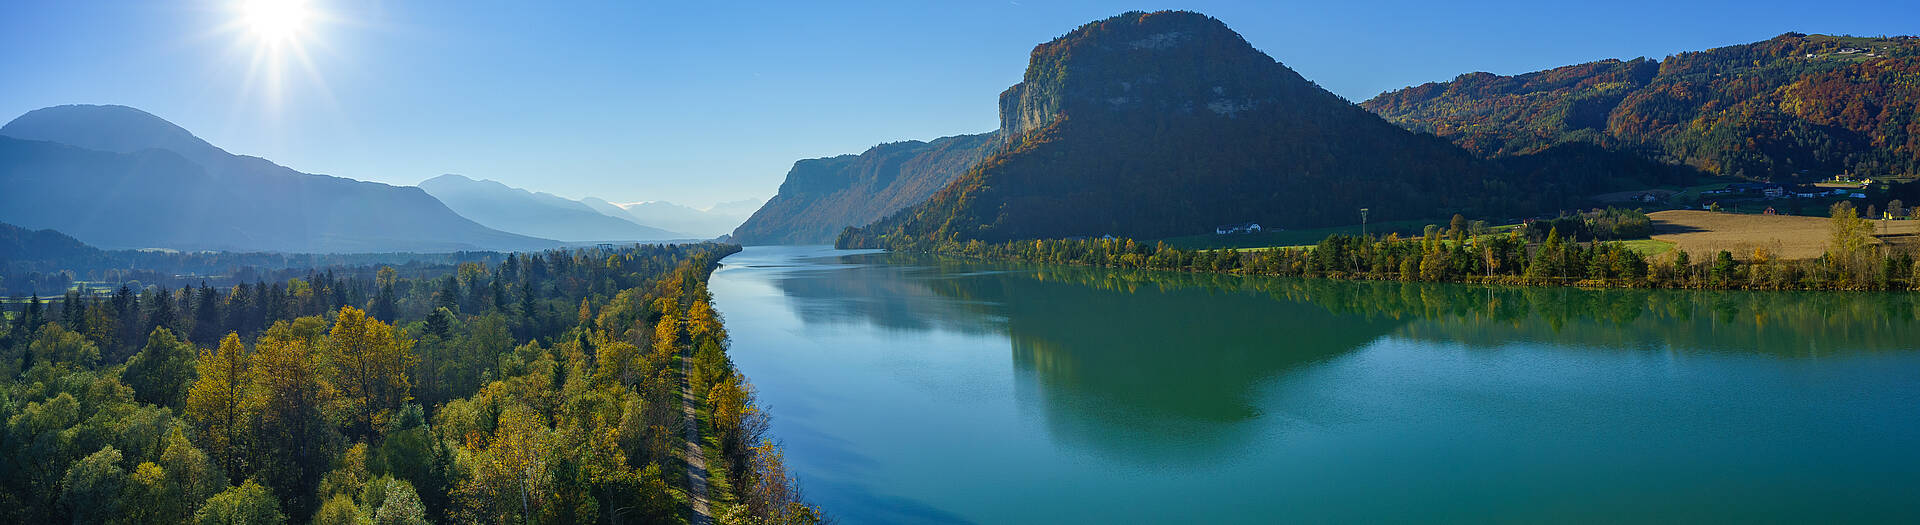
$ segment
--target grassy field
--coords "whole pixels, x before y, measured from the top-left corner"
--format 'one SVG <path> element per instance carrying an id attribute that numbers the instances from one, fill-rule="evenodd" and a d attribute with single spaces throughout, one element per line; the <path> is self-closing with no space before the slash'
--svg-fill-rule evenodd
<path id="1" fill-rule="evenodd" d="M 1663 254 L 1673 250 L 1675 246 L 1675 243 L 1653 239 L 1640 239 L 1638 240 L 1619 241 L 1616 243 L 1622 245 L 1628 249 L 1639 253 L 1644 256 L 1651 257 Z"/>
<path id="2" fill-rule="evenodd" d="M 1648 239 L 1618 241 L 1628 248 L 1649 257 L 1662 255 L 1678 249 L 1697 257 L 1708 257 L 1724 249 L 1743 260 L 1751 257 L 1757 248 L 1765 248 L 1776 257 L 1791 259 L 1819 258 L 1824 252 L 1831 233 L 1828 218 L 1802 215 L 1764 215 L 1757 213 L 1718 213 L 1699 210 L 1668 210 L 1649 213 L 1654 223 L 1654 234 Z M 1334 234 L 1358 235 L 1360 226 L 1348 226 L 1228 235 L 1201 235 L 1164 239 L 1172 247 L 1192 250 L 1237 249 L 1243 251 L 1309 247 Z M 1874 242 L 1897 249 L 1920 249 L 1920 221 L 1903 220 L 1899 221 L 1874 221 Z M 1379 223 L 1370 226 L 1369 231 L 1376 234 L 1399 232 L 1404 237 L 1416 236 L 1427 224 L 1440 224 L 1445 221 L 1411 220 Z M 1696 192 L 1725 185 L 1718 184 L 1686 188 L 1681 191 Z M 1825 210 L 1824 202 L 1810 202 L 1804 208 Z M 1505 225 L 1492 228 L 1495 232 L 1510 229 L 1517 225 Z"/>
<path id="3" fill-rule="evenodd" d="M 1208 234 L 1162 239 L 1170 246 L 1182 249 L 1260 249 L 1314 245 L 1329 236 L 1338 234 L 1357 235 L 1361 233 L 1361 225 L 1275 231 L 1264 231 L 1259 233 L 1218 235 Z M 1375 234 L 1397 232 L 1403 235 L 1418 234 L 1427 224 L 1445 225 L 1447 221 L 1443 220 L 1415 220 L 1389 221 L 1370 224 L 1366 231 Z"/>
<path id="4" fill-rule="evenodd" d="M 1756 248 L 1765 248 L 1782 258 L 1793 259 L 1817 258 L 1825 252 L 1831 233 L 1830 220 L 1822 217 L 1785 216 L 1721 213 L 1693 210 L 1670 210 L 1648 214 L 1654 221 L 1653 240 L 1666 242 L 1695 256 L 1705 256 L 1725 250 L 1742 259 L 1749 258 Z M 1875 241 L 1898 247 L 1920 244 L 1920 221 L 1875 221 Z"/>

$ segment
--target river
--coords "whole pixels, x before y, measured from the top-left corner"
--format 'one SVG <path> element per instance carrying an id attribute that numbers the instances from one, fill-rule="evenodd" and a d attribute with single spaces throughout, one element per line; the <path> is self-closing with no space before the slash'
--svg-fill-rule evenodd
<path id="1" fill-rule="evenodd" d="M 1590 290 L 1244 277 L 993 263 L 813 247 L 752 247 L 724 260 L 709 285 L 732 338 L 731 357 L 751 381 L 807 497 L 843 523 L 944 523 L 1384 521 L 1507 522 L 1730 521 L 1920 521 L 1920 315 L 1915 294 Z"/>

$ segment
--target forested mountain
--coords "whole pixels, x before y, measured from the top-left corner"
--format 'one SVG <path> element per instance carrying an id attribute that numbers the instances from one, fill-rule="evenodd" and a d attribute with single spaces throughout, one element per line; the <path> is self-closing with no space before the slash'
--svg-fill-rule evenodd
<path id="1" fill-rule="evenodd" d="M 6 223 L 0 222 L 0 263 L 28 259 L 67 259 L 99 255 L 101 251 L 55 230 L 31 230 Z"/>
<path id="2" fill-rule="evenodd" d="M 868 224 L 908 206 L 922 202 L 992 152 L 1001 142 L 997 133 L 944 137 L 927 142 L 907 141 L 877 145 L 860 154 L 796 161 L 776 195 L 734 231 L 734 241 L 746 244 L 809 244 L 830 243 L 843 228 Z"/>
<path id="3" fill-rule="evenodd" d="M 1781 180 L 1819 178 L 1845 173 L 1871 177 L 1920 174 L 1920 38 L 1861 38 L 1789 33 L 1761 42 L 1679 54 L 1663 60 L 1607 60 L 1512 76 L 1470 72 L 1449 82 L 1431 83 L 1382 94 L 1362 106 L 1410 129 L 1434 133 L 1484 155 L 1501 156 L 1532 153 L 1560 143 L 1581 142 L 1733 177 Z"/>
<path id="4" fill-rule="evenodd" d="M 458 175 L 448 174 L 422 181 L 418 186 L 460 214 L 489 227 L 520 234 L 569 241 L 640 241 L 686 238 L 690 236 L 607 215 L 581 202 L 545 193 L 537 193 L 489 180 L 476 180 Z"/>
<path id="5" fill-rule="evenodd" d="M 604 214 L 681 233 L 693 238 L 709 239 L 726 234 L 741 223 L 752 210 L 748 209 L 743 213 L 734 208 L 717 207 L 706 210 L 702 210 L 665 201 L 651 201 L 619 205 L 592 196 L 579 201 Z"/>
<path id="6" fill-rule="evenodd" d="M 99 247 L 316 252 L 447 251 L 477 249 L 536 249 L 555 245 L 552 241 L 492 230 L 459 216 L 420 189 L 302 173 L 259 158 L 230 154 L 153 115 L 129 107 L 73 105 L 33 110 L 0 129 L 0 220 L 31 229 L 52 228 Z"/>
<path id="7" fill-rule="evenodd" d="M 1113 235 L 1152 238 L 1211 232 L 1215 225 L 1253 221 L 1269 228 L 1357 223 L 1361 207 L 1371 208 L 1373 219 L 1424 218 L 1456 213 L 1491 216 L 1551 210 L 1588 188 L 1585 182 L 1546 177 L 1524 177 L 1435 137 L 1408 132 L 1323 89 L 1253 47 L 1218 20 L 1192 12 L 1134 12 L 1089 24 L 1035 49 L 1023 80 L 1000 95 L 1001 130 L 1007 146 L 925 202 L 853 235 L 854 245 L 880 245 L 879 237 L 1000 240 L 1028 238 Z"/>

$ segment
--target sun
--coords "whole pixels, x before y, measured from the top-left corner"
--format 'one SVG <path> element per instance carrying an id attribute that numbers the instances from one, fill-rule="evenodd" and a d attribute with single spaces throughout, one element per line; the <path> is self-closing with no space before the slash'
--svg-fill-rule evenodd
<path id="1" fill-rule="evenodd" d="M 303 0 L 241 0 L 239 6 L 241 21 L 249 33 L 262 42 L 269 44 L 279 44 L 295 40 L 304 31 L 312 14 Z"/>
<path id="2" fill-rule="evenodd" d="M 328 51 L 328 34 L 341 19 L 326 9 L 325 0 L 215 0 L 224 4 L 225 20 L 214 32 L 233 36 L 228 63 L 244 67 L 241 89 L 243 96 L 260 98 L 266 108 L 277 111 L 290 93 L 308 103 L 314 103 L 313 96 L 329 97 L 317 58 Z"/>

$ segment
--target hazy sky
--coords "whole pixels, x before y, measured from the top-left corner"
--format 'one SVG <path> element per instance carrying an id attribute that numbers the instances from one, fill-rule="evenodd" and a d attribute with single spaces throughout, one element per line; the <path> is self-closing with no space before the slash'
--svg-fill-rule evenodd
<path id="1" fill-rule="evenodd" d="M 575 197 L 592 195 L 616 201 L 669 200 L 695 206 L 772 195 L 794 160 L 862 151 L 875 143 L 987 131 L 996 127 L 996 95 L 1019 79 L 1031 47 L 1085 23 L 1129 10 L 1190 9 L 1216 16 L 1272 56 L 1333 91 L 1357 102 L 1387 90 L 1477 71 L 1516 73 L 1605 58 L 1663 57 L 1676 52 L 1761 40 L 1789 31 L 1867 35 L 1920 33 L 1920 1 L 1565 2 L 1109 2 L 1018 1 L 825 3 L 434 1 L 308 1 L 315 15 L 290 43 L 306 49 L 304 61 L 284 43 L 276 53 L 237 23 L 236 1 L 4 0 L 0 13 L 0 120 L 43 106 L 73 103 L 125 104 L 157 114 L 232 152 L 265 157 L 299 170 L 405 185 L 452 172 Z"/>

